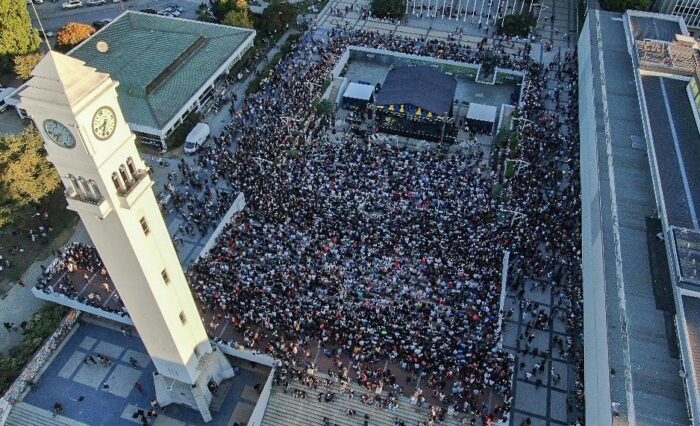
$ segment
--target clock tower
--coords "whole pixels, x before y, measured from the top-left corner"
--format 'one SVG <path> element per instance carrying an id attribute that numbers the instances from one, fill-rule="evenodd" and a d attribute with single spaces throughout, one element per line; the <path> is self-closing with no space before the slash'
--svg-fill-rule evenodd
<path id="1" fill-rule="evenodd" d="M 200 411 L 205 421 L 211 420 L 209 407 L 212 397 L 207 385 L 213 380 L 217 384 L 234 374 L 225 356 L 210 343 L 152 189 L 153 183 L 135 146 L 135 137 L 125 121 L 118 103 L 116 88 L 118 84 L 108 74 L 99 72 L 77 59 L 50 51 L 34 70 L 25 90 L 21 91 L 21 103 L 43 136 L 48 159 L 56 168 L 63 182 L 69 209 L 78 213 L 99 253 L 158 372 L 154 378 L 157 399 L 161 405 L 176 403 L 184 404 Z"/>

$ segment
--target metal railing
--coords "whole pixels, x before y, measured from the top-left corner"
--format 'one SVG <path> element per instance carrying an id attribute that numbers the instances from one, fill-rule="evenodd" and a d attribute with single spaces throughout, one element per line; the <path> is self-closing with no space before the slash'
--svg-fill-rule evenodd
<path id="1" fill-rule="evenodd" d="M 96 197 L 87 195 L 88 194 L 83 194 L 76 192 L 72 191 L 66 193 L 66 197 L 75 200 L 87 203 L 94 205 L 98 205 L 105 199 L 101 194 Z"/>
<path id="2" fill-rule="evenodd" d="M 137 173 L 132 174 L 132 179 L 128 181 L 124 182 L 124 186 L 118 189 L 118 194 L 123 197 L 128 196 L 131 191 L 137 186 L 139 182 L 143 180 L 148 174 L 145 170 L 139 170 L 135 172 Z"/>

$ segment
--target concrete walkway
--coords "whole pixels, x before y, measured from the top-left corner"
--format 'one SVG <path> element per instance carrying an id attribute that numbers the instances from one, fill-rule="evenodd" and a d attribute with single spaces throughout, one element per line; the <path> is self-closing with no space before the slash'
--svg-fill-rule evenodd
<path id="1" fill-rule="evenodd" d="M 13 322 L 18 328 L 22 321 L 29 321 L 32 315 L 38 311 L 46 302 L 37 298 L 32 294 L 31 289 L 41 275 L 42 271 L 40 266 L 45 266 L 53 260 L 54 256 L 53 253 L 46 258 L 38 260 L 29 267 L 22 276 L 22 280 L 25 286 L 13 285 L 4 299 L 0 300 L 0 323 Z M 19 344 L 22 339 L 22 333 L 21 329 L 13 332 L 9 332 L 3 327 L 0 331 L 0 354 L 7 354 L 9 350 Z M 81 222 L 76 227 L 73 234 L 68 240 L 68 244 L 75 241 L 89 243 L 90 239 Z"/>

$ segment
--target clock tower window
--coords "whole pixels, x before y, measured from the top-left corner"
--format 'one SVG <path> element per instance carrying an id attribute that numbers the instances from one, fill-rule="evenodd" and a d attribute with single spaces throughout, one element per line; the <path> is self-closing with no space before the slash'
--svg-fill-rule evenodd
<path id="1" fill-rule="evenodd" d="M 111 178 L 116 190 L 121 193 L 124 189 L 124 185 L 120 179 L 118 174 L 116 173 L 118 172 L 113 172 Z"/>
<path id="2" fill-rule="evenodd" d="M 69 180 L 72 191 L 74 193 L 80 196 L 84 196 L 83 190 L 82 189 L 77 179 L 74 175 L 70 174 L 68 174 L 68 180 Z"/>
<path id="3" fill-rule="evenodd" d="M 102 196 L 100 191 L 99 188 L 94 180 L 90 179 L 88 182 L 88 184 L 95 199 L 96 200 L 102 199 Z"/>
<path id="4" fill-rule="evenodd" d="M 123 164 L 119 166 L 119 173 L 123 181 L 127 187 L 129 186 L 132 180 L 132 175 L 131 177 Z"/>
<path id="5" fill-rule="evenodd" d="M 137 175 L 138 174 L 132 158 L 133 157 L 128 157 L 126 162 L 128 170 L 131 175 L 131 176 L 135 178 Z"/>

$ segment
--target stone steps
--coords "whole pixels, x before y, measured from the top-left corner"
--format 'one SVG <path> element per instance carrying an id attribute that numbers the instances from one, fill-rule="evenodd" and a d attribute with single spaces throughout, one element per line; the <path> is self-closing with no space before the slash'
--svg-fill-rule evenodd
<path id="1" fill-rule="evenodd" d="M 406 398 L 401 398 L 399 408 L 394 412 L 363 404 L 360 399 L 360 395 L 364 392 L 356 385 L 351 386 L 355 391 L 355 397 L 352 401 L 345 397 L 336 385 L 333 390 L 336 395 L 336 401 L 329 403 L 317 401 L 317 395 L 323 389 L 312 390 L 293 380 L 285 394 L 282 387 L 275 387 L 271 396 L 261 426 L 277 426 L 293 424 L 314 426 L 323 425 L 323 418 L 326 417 L 339 426 L 355 426 L 364 424 L 364 415 L 369 413 L 370 417 L 368 424 L 379 426 L 394 426 L 397 418 L 402 419 L 408 426 L 414 426 L 429 419 L 426 408 L 416 413 L 415 408 Z M 293 398 L 293 392 L 296 388 L 306 391 L 307 395 L 306 399 Z M 442 425 L 455 426 L 459 424 L 458 418 L 448 418 Z M 349 408 L 354 409 L 357 413 L 353 418 L 345 414 Z"/>
<path id="2" fill-rule="evenodd" d="M 53 412 L 21 402 L 13 406 L 7 419 L 5 425 L 10 426 L 88 426 L 87 424 L 73 420 L 69 418 L 59 415 L 54 417 Z"/>

